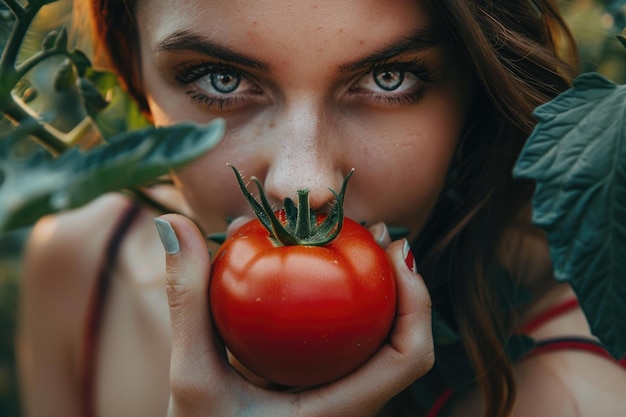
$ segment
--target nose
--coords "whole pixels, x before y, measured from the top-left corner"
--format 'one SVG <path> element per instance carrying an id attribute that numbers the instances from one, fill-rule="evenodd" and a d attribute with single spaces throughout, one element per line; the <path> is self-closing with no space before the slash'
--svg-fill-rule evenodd
<path id="1" fill-rule="evenodd" d="M 295 102 L 277 117 L 276 124 L 271 142 L 275 143 L 272 150 L 264 183 L 265 190 L 269 198 L 282 203 L 287 197 L 297 202 L 297 190 L 308 189 L 311 208 L 317 211 L 324 211 L 335 198 L 329 187 L 339 193 L 343 178 L 351 167 L 346 168 L 347 158 L 342 153 L 337 131 L 331 112 L 327 111 L 324 105 L 303 101 Z"/>

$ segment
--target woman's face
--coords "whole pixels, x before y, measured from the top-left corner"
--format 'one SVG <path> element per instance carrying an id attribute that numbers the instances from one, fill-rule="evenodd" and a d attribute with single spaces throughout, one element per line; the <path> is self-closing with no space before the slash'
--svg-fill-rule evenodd
<path id="1" fill-rule="evenodd" d="M 197 221 L 206 232 L 224 231 L 227 218 L 250 213 L 227 162 L 238 168 L 246 177 L 257 176 L 264 185 L 268 198 L 279 208 L 286 196 L 296 201 L 296 190 L 308 187 L 313 208 L 324 211 L 334 199 L 328 187 L 338 191 L 346 174 L 355 167 L 344 202 L 346 216 L 370 224 L 380 221 L 410 228 L 414 236 L 425 221 L 439 194 L 453 153 L 464 126 L 470 97 L 469 74 L 416 0 L 314 0 L 152 0 L 139 2 L 137 12 L 141 54 L 141 71 L 151 112 L 158 126 L 181 121 L 207 122 L 219 116 L 227 120 L 227 133 L 217 148 L 175 174 L 175 180 L 186 197 Z"/>

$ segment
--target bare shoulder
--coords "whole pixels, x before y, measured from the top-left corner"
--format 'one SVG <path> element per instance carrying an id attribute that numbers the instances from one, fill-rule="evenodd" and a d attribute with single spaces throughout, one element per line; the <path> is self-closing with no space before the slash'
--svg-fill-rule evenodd
<path id="1" fill-rule="evenodd" d="M 510 417 L 593 417 L 597 416 L 616 417 L 623 416 L 626 409 L 626 370 L 615 362 L 598 355 L 583 351 L 561 350 L 539 355 L 515 365 L 516 400 Z M 480 390 L 476 387 L 472 387 L 456 396 L 447 408 L 446 416 L 478 417 L 484 415 L 484 404 Z"/>
<path id="2" fill-rule="evenodd" d="M 118 217 L 128 202 L 124 197 L 116 195 L 106 195 L 81 208 L 57 215 L 44 217 L 34 227 L 28 241 L 25 253 L 24 263 L 25 278 L 38 284 L 53 288 L 69 290 L 66 286 L 70 286 L 69 292 L 73 288 L 90 287 L 92 276 L 98 268 L 104 246 Z"/>
<path id="3" fill-rule="evenodd" d="M 56 344 L 61 350 L 61 343 L 71 345 L 80 335 L 82 323 L 103 254 L 104 246 L 118 217 L 128 202 L 124 197 L 117 195 L 106 195 L 81 208 L 64 213 L 42 218 L 34 227 L 29 237 L 24 255 L 21 295 L 21 329 L 25 338 L 32 344 L 37 341 Z"/>
<path id="4" fill-rule="evenodd" d="M 513 416 L 524 416 L 531 415 L 539 417 L 544 416 L 621 416 L 626 408 L 626 370 L 615 362 L 589 352 L 581 351 L 563 350 L 538 356 L 523 362 L 516 366 L 517 398 Z"/>
<path id="5" fill-rule="evenodd" d="M 76 379 L 79 367 L 81 342 L 84 319 L 103 253 L 104 246 L 118 217 L 128 202 L 122 196 L 106 195 L 82 208 L 65 213 L 43 218 L 33 228 L 25 249 L 21 280 L 19 325 L 17 338 L 20 375 L 25 408 L 29 415 L 73 416 L 78 414 L 76 396 Z"/>

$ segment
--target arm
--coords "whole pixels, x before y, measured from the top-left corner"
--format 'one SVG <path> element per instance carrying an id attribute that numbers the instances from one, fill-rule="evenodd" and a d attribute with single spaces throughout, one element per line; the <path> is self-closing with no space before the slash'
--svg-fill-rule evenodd
<path id="1" fill-rule="evenodd" d="M 26 250 L 24 270 L 20 295 L 20 317 L 18 335 L 20 380 L 25 416 L 64 416 L 68 417 L 79 416 L 76 376 L 73 369 L 71 346 L 71 326 L 76 320 L 72 315 L 72 306 L 74 302 L 67 296 L 71 287 L 67 285 L 69 277 L 65 268 L 70 269 L 63 245 L 50 239 L 58 223 L 54 219 L 50 218 L 42 221 L 34 228 Z"/>
<path id="2" fill-rule="evenodd" d="M 19 373 L 24 415 L 30 417 L 49 416 L 78 417 L 80 409 L 79 375 L 83 324 L 95 276 L 95 269 L 99 263 L 103 245 L 123 200 L 118 197 L 105 197 L 82 209 L 66 214 L 44 218 L 34 227 L 25 250 L 20 295 L 19 327 L 17 340 Z"/>

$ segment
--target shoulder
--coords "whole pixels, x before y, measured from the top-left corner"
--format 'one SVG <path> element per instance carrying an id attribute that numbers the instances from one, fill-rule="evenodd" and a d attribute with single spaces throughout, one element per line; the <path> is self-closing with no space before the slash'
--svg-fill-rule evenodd
<path id="1" fill-rule="evenodd" d="M 120 195 L 106 195 L 79 209 L 41 219 L 34 227 L 30 235 L 24 252 L 20 293 L 20 311 L 17 338 L 20 380 L 25 410 L 32 415 L 79 415 L 76 398 L 77 392 L 77 378 L 80 367 L 84 323 L 94 286 L 104 255 L 104 249 L 114 226 L 129 201 Z"/>
<path id="2" fill-rule="evenodd" d="M 34 227 L 29 237 L 24 253 L 22 287 L 23 311 L 28 325 L 34 328 L 48 326 L 55 322 L 60 325 L 56 329 L 58 337 L 62 337 L 65 330 L 69 330 L 73 325 L 80 326 L 79 320 L 84 314 L 104 251 L 105 244 L 117 219 L 128 202 L 124 197 L 117 195 L 106 195 L 81 208 L 64 213 L 42 218 Z"/>
<path id="3" fill-rule="evenodd" d="M 558 351 L 539 355 L 515 365 L 516 399 L 510 417 L 576 417 L 621 416 L 626 408 L 626 370 L 615 363 L 600 356 L 581 351 Z M 457 395 L 446 408 L 445 417 L 464 417 L 484 415 L 484 405 L 480 390 L 475 386 Z"/>
<path id="4" fill-rule="evenodd" d="M 589 352 L 564 350 L 540 355 L 516 365 L 517 400 L 512 417 L 531 415 L 536 416 L 593 416 L 600 415 L 607 416 L 620 415 L 626 408 L 626 370 L 615 362 Z"/>
<path id="5" fill-rule="evenodd" d="M 102 255 L 102 251 L 113 226 L 123 210 L 129 203 L 124 197 L 116 195 L 106 195 L 83 207 L 61 214 L 44 217 L 35 225 L 28 240 L 25 252 L 25 268 L 27 275 L 33 278 L 53 275 L 59 280 L 54 284 L 62 284 L 78 275 L 85 278 L 85 273 L 94 272 Z M 40 281 L 49 281 L 49 279 L 42 277 Z"/>

